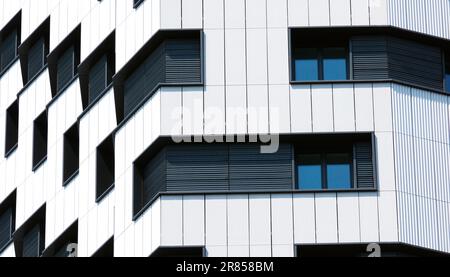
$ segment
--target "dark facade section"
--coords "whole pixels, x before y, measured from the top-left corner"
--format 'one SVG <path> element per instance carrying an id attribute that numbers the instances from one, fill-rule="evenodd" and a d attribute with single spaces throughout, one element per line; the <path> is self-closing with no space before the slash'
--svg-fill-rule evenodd
<path id="1" fill-rule="evenodd" d="M 404 39 L 388 36 L 356 36 L 351 39 L 353 63 L 353 76 L 354 80 L 382 80 L 391 79 L 426 87 L 439 90 L 443 90 L 443 69 L 442 56 L 440 48 Z"/>
<path id="2" fill-rule="evenodd" d="M 354 156 L 356 172 L 355 175 L 357 188 L 365 189 L 374 187 L 375 179 L 375 171 L 373 161 L 373 150 L 372 145 L 368 142 L 356 142 L 354 145 Z"/>
<path id="3" fill-rule="evenodd" d="M 173 31 L 164 30 L 155 34 L 136 54 L 113 78 L 117 119 L 120 124 L 127 118 L 161 86 L 166 86 L 175 85 L 179 86 L 196 85 L 202 85 L 203 78 L 202 69 L 202 47 L 201 30 L 195 30 Z"/>

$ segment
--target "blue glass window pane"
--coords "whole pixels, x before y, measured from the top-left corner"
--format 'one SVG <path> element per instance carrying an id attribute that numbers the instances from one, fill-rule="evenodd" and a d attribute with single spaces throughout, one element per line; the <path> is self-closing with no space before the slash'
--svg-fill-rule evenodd
<path id="1" fill-rule="evenodd" d="M 351 178 L 351 169 L 350 158 L 349 154 L 328 154 L 327 157 L 327 181 L 328 189 L 352 189 Z"/>
<path id="2" fill-rule="evenodd" d="M 311 48 L 302 48 L 296 50 L 295 69 L 295 81 L 314 81 L 319 79 L 319 66 L 317 49 Z"/>
<path id="3" fill-rule="evenodd" d="M 300 164 L 298 167 L 298 188 L 304 190 L 318 190 L 322 189 L 322 171 L 320 155 L 316 155 L 312 154 L 313 155 L 300 155 L 299 160 L 300 158 Z"/>
<path id="4" fill-rule="evenodd" d="M 347 80 L 347 67 L 346 52 L 344 48 L 327 48 L 323 50 L 323 74 L 324 80 Z"/>

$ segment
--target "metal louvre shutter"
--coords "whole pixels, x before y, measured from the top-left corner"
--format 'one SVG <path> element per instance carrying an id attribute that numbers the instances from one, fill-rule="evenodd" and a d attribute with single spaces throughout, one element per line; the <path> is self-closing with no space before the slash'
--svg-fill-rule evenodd
<path id="1" fill-rule="evenodd" d="M 39 257 L 41 253 L 41 245 L 40 238 L 41 234 L 40 233 L 40 226 L 38 223 L 37 225 L 33 227 L 30 231 L 28 231 L 24 237 L 23 242 L 23 257 Z"/>
<path id="2" fill-rule="evenodd" d="M 152 198 L 160 192 L 165 190 L 165 182 L 166 178 L 165 175 L 165 171 L 166 163 L 165 158 L 166 154 L 164 149 L 157 154 L 157 155 L 153 157 L 151 161 L 145 165 L 142 171 L 143 181 L 143 185 L 142 192 L 143 194 L 142 199 L 144 205 L 149 202 Z"/>
<path id="3" fill-rule="evenodd" d="M 441 52 L 439 48 L 429 46 L 407 40 L 392 37 L 388 37 L 389 70 L 390 78 L 440 90 L 443 90 L 443 68 Z"/>
<path id="4" fill-rule="evenodd" d="M 363 36 L 359 37 L 355 37 L 351 38 L 353 67 L 353 80 L 381 80 L 389 78 L 388 69 L 388 65 L 387 44 L 386 37 L 382 36 L 368 37 Z"/>
<path id="5" fill-rule="evenodd" d="M 57 64 L 57 90 L 58 92 L 65 87 L 74 76 L 74 57 L 75 53 L 73 47 L 71 47 L 65 51 L 59 58 Z"/>
<path id="6" fill-rule="evenodd" d="M 124 114 L 125 116 L 132 112 L 135 107 L 160 83 L 164 82 L 164 54 L 163 45 L 160 45 L 127 79 L 124 85 Z"/>
<path id="7" fill-rule="evenodd" d="M 188 191 L 226 191 L 229 189 L 228 182 L 228 145 L 175 145 L 167 147 L 167 192 Z"/>
<path id="8" fill-rule="evenodd" d="M 201 80 L 200 45 L 198 40 L 190 39 L 192 40 L 182 40 L 172 39 L 166 41 L 166 83 L 199 83 Z"/>
<path id="9" fill-rule="evenodd" d="M 104 91 L 107 86 L 107 58 L 105 54 L 90 70 L 89 73 L 89 103 L 93 102 L 99 95 L 100 93 Z"/>
<path id="10" fill-rule="evenodd" d="M 247 190 L 247 191 L 270 190 L 291 190 L 293 187 L 292 164 L 292 147 L 288 144 L 281 144 L 278 152 L 271 154 L 260 154 L 260 145 L 254 144 L 237 144 L 235 145 L 230 145 L 229 164 L 230 175 L 229 179 L 231 191 Z"/>
<path id="11" fill-rule="evenodd" d="M 0 215 L 0 249 L 4 246 L 9 242 L 11 238 L 12 228 L 12 209 L 10 208 Z"/>
<path id="12" fill-rule="evenodd" d="M 12 62 L 17 55 L 17 32 L 14 30 L 7 36 L 5 38 L 1 43 L 0 54 L 0 71 L 1 71 L 6 68 L 7 65 Z"/>
<path id="13" fill-rule="evenodd" d="M 374 168 L 372 156 L 372 147 L 370 142 L 356 142 L 354 148 L 355 153 L 354 153 L 356 164 L 356 180 L 357 188 L 364 189 L 375 188 Z"/>
<path id="14" fill-rule="evenodd" d="M 168 39 L 160 44 L 124 82 L 124 116 L 130 114 L 133 110 L 148 94 L 154 90 L 157 85 L 162 84 L 174 84 L 197 83 L 201 83 L 201 66 L 200 43 L 198 39 Z"/>
<path id="15" fill-rule="evenodd" d="M 34 77 L 43 67 L 44 65 L 44 40 L 45 39 L 41 38 L 30 48 L 28 55 L 28 81 Z"/>

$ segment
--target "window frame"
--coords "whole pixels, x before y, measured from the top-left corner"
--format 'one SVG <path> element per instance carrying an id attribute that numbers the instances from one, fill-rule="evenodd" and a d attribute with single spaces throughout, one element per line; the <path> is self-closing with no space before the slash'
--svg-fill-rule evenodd
<path id="1" fill-rule="evenodd" d="M 346 146 L 341 147 L 335 147 L 331 148 L 325 147 L 317 147 L 305 150 L 296 150 L 301 147 L 295 147 L 295 157 L 294 161 L 295 165 L 295 177 L 294 175 L 295 190 L 302 191 L 302 192 L 307 191 L 341 191 L 358 190 L 356 182 L 355 174 L 356 168 L 356 163 L 354 155 L 354 147 Z M 350 188 L 329 188 L 328 179 L 328 165 L 327 156 L 330 154 L 349 154 L 350 178 Z M 299 172 L 300 162 L 299 155 L 307 155 L 311 154 L 316 155 L 320 155 L 321 176 L 322 180 L 320 189 L 302 189 L 299 182 L 300 180 Z M 344 149 L 346 148 L 352 148 L 350 149 Z"/>
<path id="2" fill-rule="evenodd" d="M 299 83 L 324 82 L 334 82 L 349 81 L 351 80 L 350 67 L 350 58 L 351 56 L 350 51 L 350 47 L 347 45 L 338 45 L 330 44 L 328 45 L 320 43 L 316 46 L 309 45 L 297 47 L 293 47 L 292 56 L 292 62 L 291 64 L 292 68 L 292 72 L 291 76 L 292 82 Z M 315 49 L 317 53 L 317 58 L 316 56 L 317 62 L 318 70 L 317 74 L 318 78 L 317 80 L 296 80 L 297 72 L 296 61 L 299 60 L 296 56 L 296 52 L 302 49 Z M 346 79 L 324 79 L 325 73 L 324 63 L 325 57 L 324 52 L 328 49 L 343 49 L 345 53 L 345 63 L 346 63 L 345 67 L 346 73 L 345 71 Z"/>

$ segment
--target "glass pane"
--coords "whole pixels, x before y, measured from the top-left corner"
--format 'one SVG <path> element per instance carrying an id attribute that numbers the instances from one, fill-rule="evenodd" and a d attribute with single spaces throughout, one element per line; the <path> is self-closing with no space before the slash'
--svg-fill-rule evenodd
<path id="1" fill-rule="evenodd" d="M 344 48 L 325 48 L 323 51 L 323 68 L 324 80 L 347 80 L 347 67 L 346 52 Z"/>
<path id="2" fill-rule="evenodd" d="M 298 188 L 304 190 L 318 190 L 322 189 L 322 177 L 321 162 L 320 155 L 316 154 L 309 155 L 299 155 L 298 178 Z"/>
<path id="3" fill-rule="evenodd" d="M 351 178 L 351 170 L 350 155 L 346 153 L 344 154 L 327 154 L 327 179 L 328 189 L 352 189 Z"/>
<path id="4" fill-rule="evenodd" d="M 318 68 L 318 56 L 317 49 L 313 48 L 301 48 L 296 50 L 295 57 L 295 81 L 314 81 L 319 79 Z"/>

